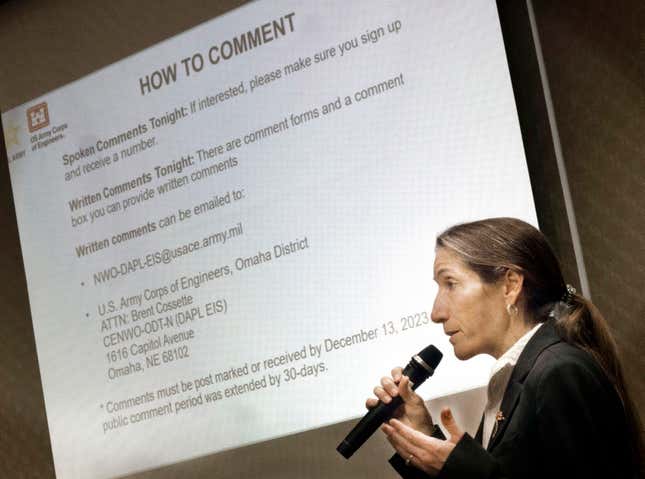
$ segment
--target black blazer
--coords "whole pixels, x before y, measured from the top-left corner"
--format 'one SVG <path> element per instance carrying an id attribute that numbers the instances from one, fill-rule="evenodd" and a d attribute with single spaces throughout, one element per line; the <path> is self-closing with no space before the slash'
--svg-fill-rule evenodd
<path id="1" fill-rule="evenodd" d="M 481 446 L 482 422 L 474 439 L 466 433 L 452 451 L 438 477 L 447 479 L 490 478 L 546 479 L 559 478 L 629 478 L 637 477 L 630 462 L 626 420 L 621 401 L 613 386 L 591 355 L 563 341 L 556 332 L 554 321 L 550 318 L 532 337 L 521 354 L 511 376 L 500 407 L 505 418 L 500 423 L 486 450 Z M 406 479 L 430 477 L 412 466 L 405 466 L 403 459 L 396 454 L 389 460 L 393 467 Z"/>

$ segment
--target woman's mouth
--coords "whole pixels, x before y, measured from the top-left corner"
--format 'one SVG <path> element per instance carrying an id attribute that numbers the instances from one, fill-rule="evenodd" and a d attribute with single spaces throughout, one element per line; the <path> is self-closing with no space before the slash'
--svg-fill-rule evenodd
<path id="1" fill-rule="evenodd" d="M 444 333 L 449 336 L 449 340 L 452 344 L 453 342 L 453 338 L 455 334 L 459 332 L 460 331 L 449 331 Z"/>

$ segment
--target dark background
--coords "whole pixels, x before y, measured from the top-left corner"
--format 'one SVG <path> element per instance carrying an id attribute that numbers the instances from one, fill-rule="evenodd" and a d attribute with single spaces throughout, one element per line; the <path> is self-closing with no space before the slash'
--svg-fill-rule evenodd
<path id="1" fill-rule="evenodd" d="M 602 0 L 533 0 L 556 116 L 593 301 L 607 318 L 619 346 L 628 379 L 641 416 L 645 409 L 645 362 L 641 353 L 645 342 L 645 143 L 645 3 L 641 0 L 606 1 Z M 243 1 L 114 0 L 110 2 L 15 0 L 0 3 L 0 110 L 7 110 L 240 5 Z M 0 297 L 3 314 L 0 324 L 0 468 L 6 477 L 53 478 L 54 472 L 32 325 L 4 143 L 0 147 L 0 229 L 2 285 Z M 320 446 L 314 436 L 303 434 L 223 453 L 142 474 L 135 477 L 228 477 L 233 468 L 237 477 L 338 477 L 338 466 L 326 462 L 313 452 Z M 571 283 L 577 282 L 573 260 L 567 248 L 559 247 L 567 233 L 554 222 L 545 231 L 555 243 Z M 536 197 L 561 188 L 556 177 L 533 187 Z M 344 463 L 342 472 L 349 477 L 367 477 L 360 463 Z M 540 213 L 548 217 L 563 217 L 557 202 L 545 202 L 547 210 Z M 395 477 L 386 466 L 379 466 L 370 477 Z M 347 431 L 330 427 L 327 434 L 332 444 Z"/>

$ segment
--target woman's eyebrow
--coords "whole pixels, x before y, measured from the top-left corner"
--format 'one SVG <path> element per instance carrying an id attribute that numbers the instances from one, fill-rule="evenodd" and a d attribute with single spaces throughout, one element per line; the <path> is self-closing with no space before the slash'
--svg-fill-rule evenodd
<path id="1" fill-rule="evenodd" d="M 438 277 L 445 273 L 449 273 L 452 271 L 448 268 L 444 267 L 445 268 L 440 268 L 435 274 L 433 279 L 436 281 Z"/>

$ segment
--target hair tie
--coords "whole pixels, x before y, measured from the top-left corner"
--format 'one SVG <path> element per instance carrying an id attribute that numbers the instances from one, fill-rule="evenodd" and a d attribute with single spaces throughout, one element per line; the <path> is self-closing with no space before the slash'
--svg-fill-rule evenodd
<path id="1" fill-rule="evenodd" d="M 569 284 L 566 284 L 566 289 L 562 296 L 560 300 L 569 306 L 573 305 L 573 299 L 577 291 L 574 287 Z"/>

